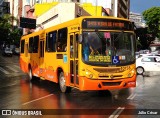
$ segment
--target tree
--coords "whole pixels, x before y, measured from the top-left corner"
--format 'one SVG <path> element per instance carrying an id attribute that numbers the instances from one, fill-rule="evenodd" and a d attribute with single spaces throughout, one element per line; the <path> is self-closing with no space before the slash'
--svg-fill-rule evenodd
<path id="1" fill-rule="evenodd" d="M 20 33 L 20 29 L 19 31 L 18 27 L 16 27 L 12 26 L 12 22 L 14 21 L 18 22 L 18 20 L 14 17 L 8 14 L 3 15 L 0 19 L 0 41 L 4 41 L 8 43 L 8 44 L 12 44 L 16 43 L 17 44 L 19 42 L 21 34 Z"/>
<path id="2" fill-rule="evenodd" d="M 149 9 L 144 11 L 142 14 L 144 18 L 144 21 L 145 19 L 147 26 L 148 24 L 148 30 L 151 35 L 152 33 L 153 38 L 158 37 L 159 37 L 160 40 L 160 7 L 153 7 Z"/>

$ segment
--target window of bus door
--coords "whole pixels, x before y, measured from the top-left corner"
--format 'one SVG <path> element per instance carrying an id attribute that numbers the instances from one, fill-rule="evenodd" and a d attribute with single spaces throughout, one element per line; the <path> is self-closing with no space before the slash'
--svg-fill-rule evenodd
<path id="1" fill-rule="evenodd" d="M 75 44 L 73 40 L 74 40 L 74 39 L 73 35 L 70 35 L 70 58 L 74 58 L 72 57 L 78 58 L 78 34 L 76 34 L 75 37 Z M 74 44 L 73 45 L 73 43 L 74 43 Z"/>
<path id="2" fill-rule="evenodd" d="M 105 64 L 111 65 L 124 64 L 131 63 L 135 61 L 135 37 L 133 33 L 121 32 L 83 32 L 82 47 L 82 58 L 85 63 L 87 63 L 97 65 L 107 65 Z"/>
<path id="3" fill-rule="evenodd" d="M 73 38 L 74 40 L 73 35 L 70 35 L 70 58 L 73 58 L 73 53 L 74 55 L 73 50 L 74 52 L 73 47 L 74 49 L 73 44 Z"/>
<path id="4" fill-rule="evenodd" d="M 44 57 L 44 41 L 40 41 L 40 57 Z"/>

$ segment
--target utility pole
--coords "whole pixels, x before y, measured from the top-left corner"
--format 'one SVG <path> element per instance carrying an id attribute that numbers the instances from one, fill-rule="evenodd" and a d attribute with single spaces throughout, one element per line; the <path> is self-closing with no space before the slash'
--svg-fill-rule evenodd
<path id="1" fill-rule="evenodd" d="M 12 29 L 13 31 L 14 19 L 14 0 L 12 0 Z"/>
<path id="2" fill-rule="evenodd" d="M 95 0 L 95 16 L 97 16 L 97 0 Z"/>

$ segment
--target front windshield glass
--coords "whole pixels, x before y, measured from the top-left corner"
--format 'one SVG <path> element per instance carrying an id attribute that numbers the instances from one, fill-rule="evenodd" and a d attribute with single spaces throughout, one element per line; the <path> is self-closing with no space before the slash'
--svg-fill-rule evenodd
<path id="1" fill-rule="evenodd" d="M 110 65 L 114 65 L 130 63 L 134 62 L 135 58 L 135 45 L 134 34 L 125 32 L 85 32 L 83 33 L 82 48 L 82 57 L 84 62 L 87 63 L 97 64 L 102 65 L 102 64 L 106 65 L 106 64 Z"/>

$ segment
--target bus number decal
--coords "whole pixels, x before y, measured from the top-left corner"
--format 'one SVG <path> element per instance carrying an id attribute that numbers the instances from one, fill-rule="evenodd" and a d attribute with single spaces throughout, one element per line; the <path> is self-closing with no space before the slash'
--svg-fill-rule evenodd
<path id="1" fill-rule="evenodd" d="M 122 72 L 128 70 L 132 69 L 131 68 L 130 66 L 124 66 L 120 68 L 120 72 L 121 70 Z"/>

